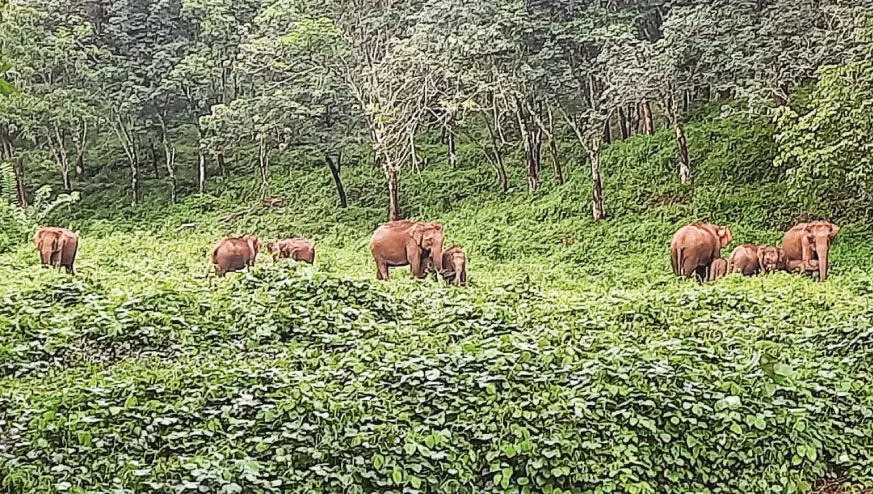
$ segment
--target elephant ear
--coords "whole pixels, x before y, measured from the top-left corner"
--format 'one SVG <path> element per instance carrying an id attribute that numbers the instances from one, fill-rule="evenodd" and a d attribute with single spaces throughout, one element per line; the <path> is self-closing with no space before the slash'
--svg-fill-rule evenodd
<path id="1" fill-rule="evenodd" d="M 733 240 L 733 236 L 729 226 L 725 226 L 723 227 L 718 227 L 717 232 L 721 246 L 723 247 L 729 245 Z"/>
<path id="2" fill-rule="evenodd" d="M 830 224 L 831 232 L 830 230 L 829 237 L 832 241 L 833 240 L 840 230 L 840 227 L 834 224 Z"/>
<path id="3" fill-rule="evenodd" d="M 422 243 L 425 231 L 425 226 L 419 223 L 413 226 L 410 231 L 410 235 L 414 240 L 416 244 L 421 245 Z"/>
<path id="4" fill-rule="evenodd" d="M 757 257 L 759 268 L 759 269 L 763 269 L 764 267 L 764 261 L 765 249 L 761 248 L 759 248 L 757 252 Z"/>

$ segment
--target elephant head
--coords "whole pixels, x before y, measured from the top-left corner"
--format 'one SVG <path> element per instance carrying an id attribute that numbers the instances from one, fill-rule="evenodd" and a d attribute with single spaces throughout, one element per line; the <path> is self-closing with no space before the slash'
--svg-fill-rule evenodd
<path id="1" fill-rule="evenodd" d="M 261 247 L 261 243 L 258 237 L 253 235 L 245 235 L 241 238 L 247 242 L 252 253 L 252 265 Z"/>
<path id="2" fill-rule="evenodd" d="M 822 281 L 826 281 L 829 268 L 829 251 L 833 240 L 840 230 L 838 226 L 823 220 L 808 223 L 804 229 L 805 241 L 811 246 L 815 253 L 818 260 L 819 278 Z"/>
<path id="3" fill-rule="evenodd" d="M 760 246 L 757 253 L 759 267 L 762 272 L 767 273 L 786 268 L 786 259 L 784 250 L 782 248 L 772 245 L 767 245 L 765 246 Z"/>
<path id="4" fill-rule="evenodd" d="M 429 255 L 432 259 L 435 267 L 438 272 L 443 272 L 443 251 L 444 233 L 443 226 L 439 223 L 431 222 L 419 223 L 415 224 L 410 233 L 414 240 L 420 247 L 425 255 Z"/>

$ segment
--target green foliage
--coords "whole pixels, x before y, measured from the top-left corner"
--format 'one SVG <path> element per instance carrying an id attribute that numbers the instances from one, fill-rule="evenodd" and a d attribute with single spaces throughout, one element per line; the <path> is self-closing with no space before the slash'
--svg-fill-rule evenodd
<path id="1" fill-rule="evenodd" d="M 871 160 L 873 136 L 870 115 L 873 110 L 873 57 L 873 45 L 868 45 L 864 51 L 868 55 L 861 60 L 843 65 L 824 67 L 819 72 L 819 78 L 802 106 L 798 108 L 785 107 L 779 115 L 777 140 L 780 152 L 775 164 L 786 170 L 793 186 L 793 192 L 808 205 L 814 205 L 824 197 L 846 209 L 868 209 L 873 199 L 873 182 L 870 178 L 873 167 Z"/>

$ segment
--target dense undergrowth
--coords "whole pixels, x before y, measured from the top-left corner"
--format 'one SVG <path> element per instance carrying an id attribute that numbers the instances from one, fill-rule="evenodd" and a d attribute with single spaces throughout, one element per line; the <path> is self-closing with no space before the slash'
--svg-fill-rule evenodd
<path id="1" fill-rule="evenodd" d="M 803 210 L 789 199 L 779 171 L 770 166 L 773 150 L 768 127 L 702 116 L 687 128 L 697 167 L 694 187 L 677 185 L 670 132 L 618 142 L 604 153 L 608 221 L 591 222 L 584 162 L 570 160 L 569 182 L 560 189 L 547 181 L 542 191 L 501 193 L 474 150 L 462 148 L 462 169 L 449 174 L 441 163 L 404 173 L 402 187 L 407 216 L 444 221 L 449 239 L 470 252 L 471 287 L 454 288 L 429 280 L 409 280 L 401 268 L 388 283 L 376 283 L 366 241 L 385 212 L 378 172 L 362 162 L 344 170 L 351 206 L 338 209 L 329 172 L 317 167 L 274 167 L 271 195 L 288 199 L 282 208 L 261 208 L 254 182 L 214 180 L 215 196 L 191 197 L 172 207 L 156 192 L 138 209 L 116 207 L 124 198 L 95 181 L 84 187 L 82 207 L 56 218 L 82 232 L 77 278 L 37 267 L 33 247 L 23 242 L 0 256 L 0 477 L 7 492 L 611 492 L 728 493 L 807 492 L 824 479 L 843 481 L 848 492 L 873 487 L 873 331 L 871 239 L 861 215 L 822 200 L 819 211 Z M 677 225 L 703 218 L 732 225 L 737 241 L 777 242 L 785 226 L 804 214 L 828 216 L 844 225 L 833 249 L 833 276 L 825 283 L 783 274 L 700 285 L 676 281 L 670 272 L 666 246 Z M 218 280 L 205 278 L 209 250 L 220 235 L 252 232 L 268 239 L 301 234 L 314 238 L 320 251 L 316 266 L 297 266 L 262 258 L 253 271 Z M 219 218 L 238 210 L 248 212 L 227 223 Z M 193 230 L 175 231 L 188 221 L 198 224 Z"/>

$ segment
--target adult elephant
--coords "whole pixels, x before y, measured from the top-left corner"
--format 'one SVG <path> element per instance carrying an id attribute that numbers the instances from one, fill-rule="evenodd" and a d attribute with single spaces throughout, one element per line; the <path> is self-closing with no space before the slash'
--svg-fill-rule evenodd
<path id="1" fill-rule="evenodd" d="M 68 273 L 75 275 L 75 271 L 74 264 L 77 253 L 78 245 L 78 236 L 71 231 L 63 228 L 55 227 L 45 227 L 38 230 L 33 239 L 39 253 L 42 265 L 64 267 Z"/>
<path id="2" fill-rule="evenodd" d="M 382 280 L 389 280 L 389 266 L 401 266 L 410 265 L 412 277 L 420 277 L 423 270 L 422 257 L 431 256 L 438 272 L 443 272 L 443 252 L 444 232 L 443 227 L 440 223 L 432 222 L 417 222 L 406 220 L 399 220 L 384 224 L 375 230 L 371 240 L 371 251 L 378 268 L 377 279 Z"/>
<path id="3" fill-rule="evenodd" d="M 674 234 L 671 244 L 671 253 L 672 267 L 675 274 L 680 277 L 687 277 L 694 276 L 700 281 L 708 280 L 710 267 L 713 261 L 721 258 L 719 251 L 733 240 L 732 233 L 729 227 L 715 225 L 707 223 L 694 223 L 681 228 Z"/>
<path id="4" fill-rule="evenodd" d="M 814 267 L 816 260 L 819 273 L 819 278 L 822 282 L 827 279 L 829 268 L 829 253 L 832 243 L 840 228 L 836 225 L 827 221 L 823 220 L 798 224 L 787 231 L 783 239 L 783 247 L 785 254 L 786 262 L 792 265 L 798 265 L 797 261 L 801 261 L 801 265 L 807 270 Z"/>

